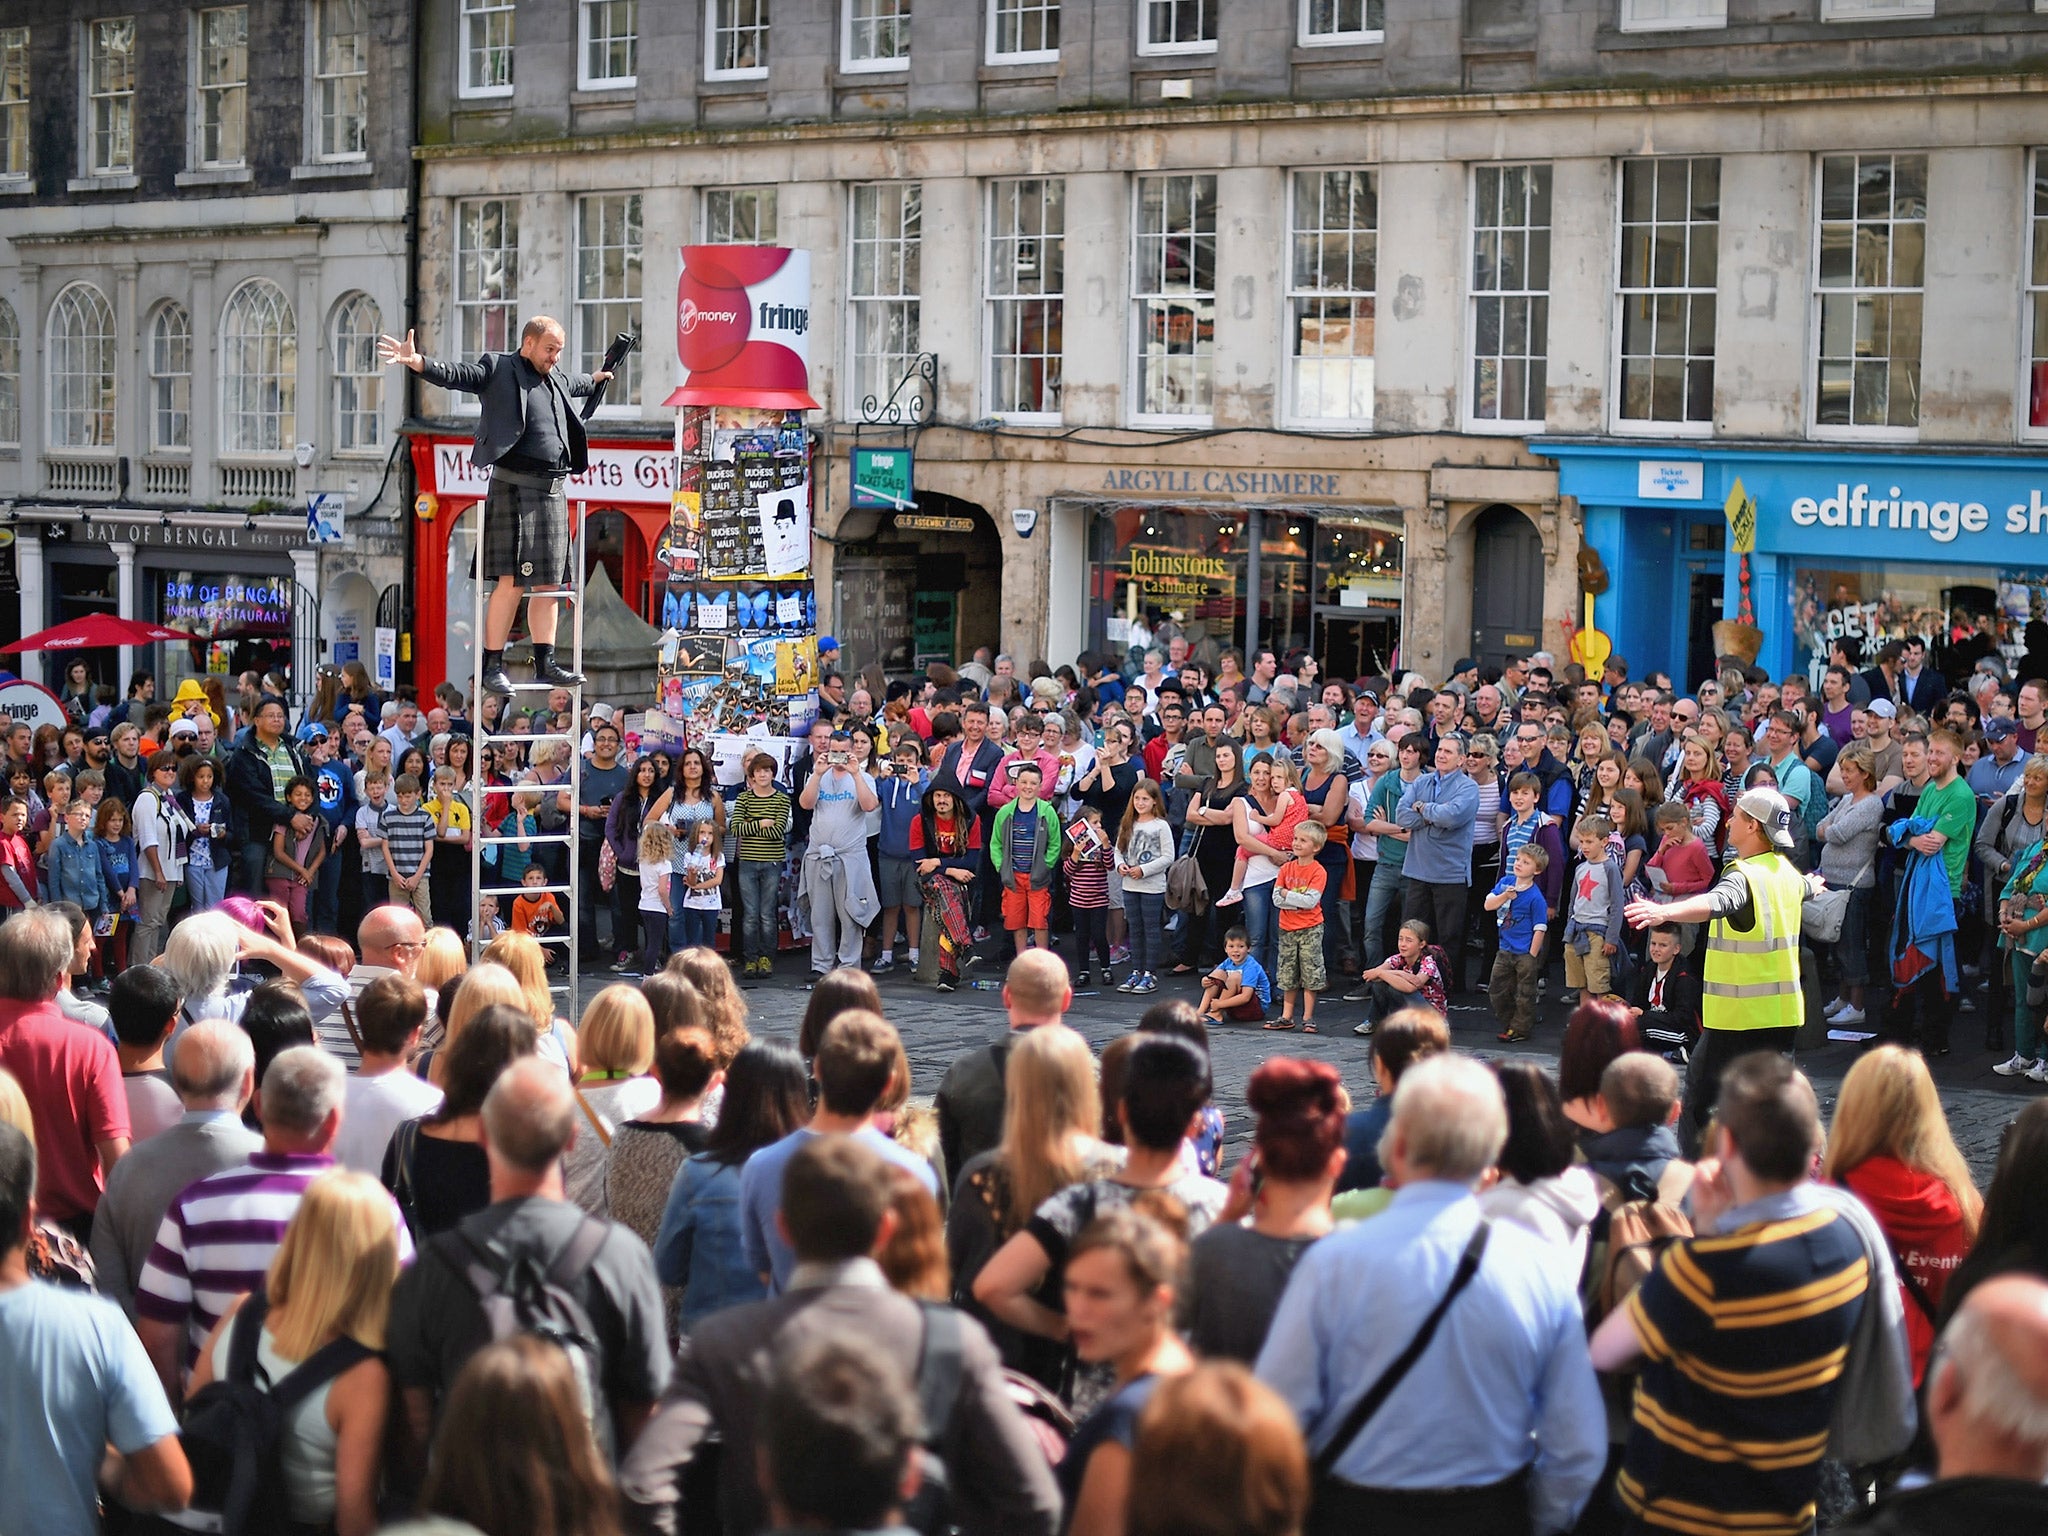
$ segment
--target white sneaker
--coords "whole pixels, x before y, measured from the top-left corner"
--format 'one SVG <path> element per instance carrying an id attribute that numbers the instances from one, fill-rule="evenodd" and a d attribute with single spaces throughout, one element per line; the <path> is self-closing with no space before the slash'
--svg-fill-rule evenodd
<path id="1" fill-rule="evenodd" d="M 1862 1024 L 1867 1020 L 1864 1010 L 1851 1006 L 1846 1006 L 1829 1017 L 1831 1022 L 1844 1027 Z"/>
<path id="2" fill-rule="evenodd" d="M 2033 1082 L 2048 1084 L 2048 1057 L 2035 1062 L 2025 1075 Z"/>
<path id="3" fill-rule="evenodd" d="M 2010 1076 L 2027 1075 L 2038 1068 L 2040 1063 L 2016 1053 L 2006 1061 L 1995 1065 L 1992 1069 L 1998 1076 Z"/>
<path id="4" fill-rule="evenodd" d="M 1849 1006 L 1848 999 L 1838 997 L 1827 1004 L 1823 1010 L 1825 1019 L 1832 1021 L 1838 1014 Z"/>

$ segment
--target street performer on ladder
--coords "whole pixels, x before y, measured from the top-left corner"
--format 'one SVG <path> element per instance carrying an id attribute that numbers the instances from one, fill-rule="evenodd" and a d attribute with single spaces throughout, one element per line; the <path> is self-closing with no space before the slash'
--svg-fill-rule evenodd
<path id="1" fill-rule="evenodd" d="M 477 395 L 481 406 L 471 461 L 492 474 L 481 525 L 482 580 L 492 584 L 485 616 L 480 689 L 510 697 L 514 684 L 505 669 L 504 652 L 521 597 L 530 589 L 570 590 L 574 586 L 565 481 L 588 466 L 587 433 L 570 398 L 589 395 L 612 376 L 607 370 L 583 375 L 556 368 L 566 337 L 559 321 L 539 315 L 525 322 L 517 352 L 487 354 L 472 363 L 438 361 L 419 352 L 411 329 L 402 342 L 390 336 L 379 337 L 380 359 L 407 367 L 435 386 Z M 576 688 L 585 680 L 555 661 L 560 597 L 532 596 L 528 617 L 536 684 Z"/>

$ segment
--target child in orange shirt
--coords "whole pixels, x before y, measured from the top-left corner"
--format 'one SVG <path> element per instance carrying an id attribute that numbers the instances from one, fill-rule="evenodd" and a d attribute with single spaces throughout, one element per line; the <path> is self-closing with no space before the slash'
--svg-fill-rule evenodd
<path id="1" fill-rule="evenodd" d="M 513 900 L 511 928 L 515 931 L 541 937 L 563 922 L 562 911 L 553 894 L 542 889 L 548 882 L 547 872 L 539 864 L 530 864 L 522 876 L 522 883 L 529 891 Z"/>
<path id="2" fill-rule="evenodd" d="M 1294 857 L 1280 868 L 1273 894 L 1280 929 L 1277 985 L 1283 990 L 1282 1016 L 1266 1028 L 1292 1030 L 1295 997 L 1301 995 L 1303 1031 L 1315 1034 L 1314 1009 L 1318 994 L 1328 984 L 1323 958 L 1323 918 L 1321 904 L 1328 877 L 1316 859 L 1327 839 L 1327 831 L 1319 821 L 1305 820 L 1294 829 L 1292 843 Z"/>

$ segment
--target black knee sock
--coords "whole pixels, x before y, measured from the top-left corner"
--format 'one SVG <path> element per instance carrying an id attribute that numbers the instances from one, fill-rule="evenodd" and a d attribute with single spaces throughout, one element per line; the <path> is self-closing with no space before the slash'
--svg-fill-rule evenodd
<path id="1" fill-rule="evenodd" d="M 534 641 L 531 646 L 534 671 L 537 677 L 544 673 L 554 665 L 555 645 Z"/>

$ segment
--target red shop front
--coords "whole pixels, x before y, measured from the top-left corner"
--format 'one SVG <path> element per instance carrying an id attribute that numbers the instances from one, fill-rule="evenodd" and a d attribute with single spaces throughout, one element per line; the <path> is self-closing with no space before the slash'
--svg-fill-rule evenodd
<path id="1" fill-rule="evenodd" d="M 415 504 L 413 678 L 422 696 L 448 678 L 467 694 L 473 673 L 474 569 L 480 505 L 488 490 L 488 472 L 471 463 L 472 438 L 463 434 L 414 434 L 411 451 L 420 491 Z M 601 565 L 626 605 L 651 623 L 657 623 L 667 574 L 656 558 L 669 527 L 676 458 L 670 442 L 591 437 L 588 470 L 570 480 L 568 490 L 573 532 L 588 517 L 585 563 L 586 584 Z"/>

